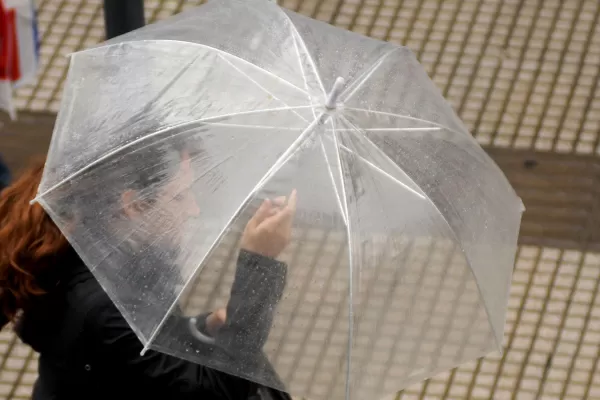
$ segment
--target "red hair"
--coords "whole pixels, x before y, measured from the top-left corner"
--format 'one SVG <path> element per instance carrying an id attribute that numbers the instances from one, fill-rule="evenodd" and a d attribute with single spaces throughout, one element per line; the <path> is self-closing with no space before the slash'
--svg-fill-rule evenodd
<path id="1" fill-rule="evenodd" d="M 70 248 L 69 244 L 58 228 L 38 203 L 30 205 L 29 201 L 35 197 L 42 175 L 44 166 L 43 162 L 37 162 L 21 175 L 19 179 L 0 193 L 0 312 L 6 321 L 14 321 L 20 311 L 26 311 L 27 307 L 37 297 L 46 293 L 47 287 L 58 282 L 49 282 L 41 278 L 53 275 L 51 270 L 55 265 L 57 256 L 63 253 Z"/>

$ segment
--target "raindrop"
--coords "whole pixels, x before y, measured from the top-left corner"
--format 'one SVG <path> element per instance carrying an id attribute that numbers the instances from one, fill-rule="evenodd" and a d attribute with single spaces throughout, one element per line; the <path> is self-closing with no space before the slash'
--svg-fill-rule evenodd
<path id="1" fill-rule="evenodd" d="M 257 50 L 260 45 L 262 41 L 262 34 L 258 33 L 260 34 L 255 35 L 252 39 L 249 47 L 253 50 Z"/>

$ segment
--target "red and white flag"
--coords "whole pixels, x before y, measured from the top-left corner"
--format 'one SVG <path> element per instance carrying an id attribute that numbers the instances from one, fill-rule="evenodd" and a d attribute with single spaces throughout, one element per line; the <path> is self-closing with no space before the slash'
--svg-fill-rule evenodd
<path id="1" fill-rule="evenodd" d="M 39 50 L 39 40 L 34 0 L 0 0 L 0 108 L 8 112 L 13 120 L 16 116 L 16 112 L 12 97 L 13 88 L 25 84 L 35 81 L 38 66 Z"/>

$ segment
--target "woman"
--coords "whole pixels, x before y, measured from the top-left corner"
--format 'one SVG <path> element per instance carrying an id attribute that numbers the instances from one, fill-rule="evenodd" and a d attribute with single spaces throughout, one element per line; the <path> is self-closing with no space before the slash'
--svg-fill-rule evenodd
<path id="1" fill-rule="evenodd" d="M 104 399 L 290 399 L 287 394 L 199 365 L 150 350 L 141 357 L 142 345 L 125 320 L 57 227 L 39 205 L 30 206 L 28 201 L 35 196 L 44 167 L 39 163 L 26 172 L 0 195 L 0 303 L 2 314 L 2 326 L 12 321 L 19 336 L 40 353 L 39 377 L 34 388 L 33 400 Z M 276 375 L 262 352 L 273 316 L 273 305 L 280 299 L 285 285 L 286 265 L 275 260 L 289 241 L 292 219 L 295 208 L 295 192 L 287 200 L 265 201 L 248 224 L 243 234 L 235 279 L 227 308 L 192 320 L 194 326 L 178 340 L 182 342 L 197 340 L 198 335 L 211 339 L 203 351 L 219 354 L 233 362 L 241 358 L 248 359 L 248 351 L 257 350 L 251 357 L 253 368 L 262 368 L 266 382 L 277 382 Z M 121 191 L 124 216 L 134 219 L 144 206 L 136 203 L 136 188 Z M 189 179 L 189 155 L 184 150 L 181 154 L 181 166 L 165 181 L 184 183 Z M 136 183 L 157 179 L 158 174 L 150 168 L 137 170 Z M 189 195 L 178 193 L 176 206 L 194 211 L 196 207 Z M 161 202 L 161 194 L 157 192 L 152 199 L 144 192 L 143 201 Z M 170 318 L 180 318 L 182 326 L 188 326 L 191 321 L 175 314 Z M 252 281 L 261 281 L 263 289 L 257 290 Z M 163 196 L 167 196 L 168 187 L 163 187 Z M 246 343 L 240 343 L 239 337 L 245 337 Z"/>

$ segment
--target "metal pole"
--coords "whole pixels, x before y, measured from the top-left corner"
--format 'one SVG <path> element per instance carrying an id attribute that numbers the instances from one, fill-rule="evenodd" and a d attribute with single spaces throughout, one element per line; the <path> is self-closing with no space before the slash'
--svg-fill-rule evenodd
<path id="1" fill-rule="evenodd" d="M 104 0 L 104 11 L 106 38 L 107 40 L 145 26 L 144 7 L 144 0 Z"/>

